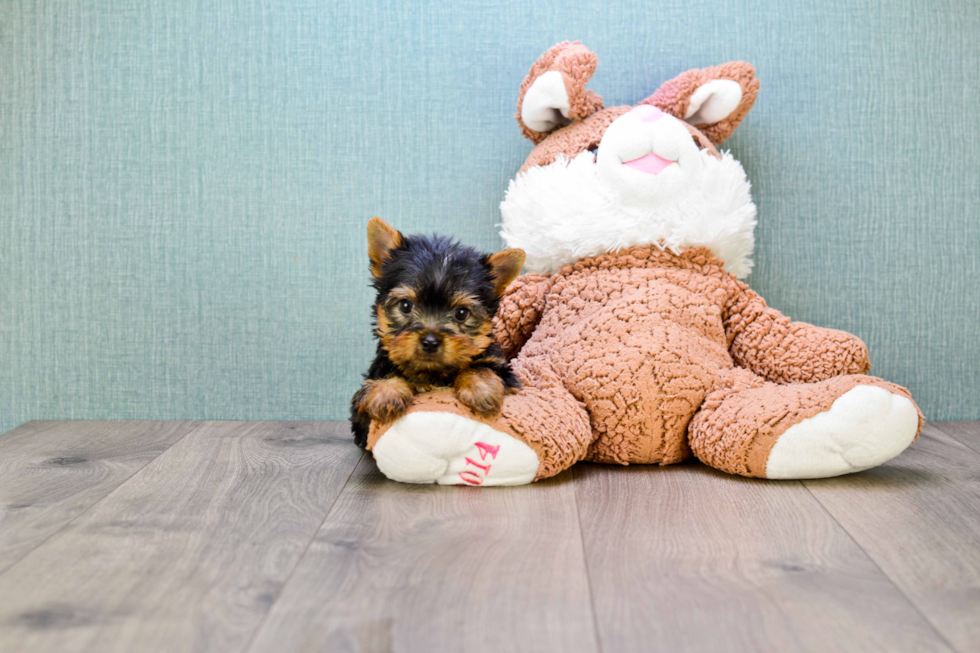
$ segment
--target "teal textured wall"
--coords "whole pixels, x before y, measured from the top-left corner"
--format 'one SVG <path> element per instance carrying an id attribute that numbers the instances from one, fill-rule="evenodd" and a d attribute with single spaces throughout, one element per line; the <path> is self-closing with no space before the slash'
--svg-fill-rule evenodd
<path id="1" fill-rule="evenodd" d="M 728 145 L 748 170 L 759 209 L 757 268 L 749 283 L 791 317 L 855 332 L 870 345 L 876 374 L 910 387 L 929 419 L 980 418 L 980 53 L 980 13 L 974 0 L 870 2 L 750 1 L 579 2 L 568 0 L 410 3 L 378 0 L 217 2 L 4 0 L 0 5 L 0 432 L 33 418 L 139 418 L 339 419 L 371 354 L 364 234 L 365 220 L 377 214 L 406 231 L 445 231 L 485 249 L 497 248 L 498 201 L 530 148 L 512 119 L 518 86 L 535 57 L 559 39 L 580 39 L 601 56 L 592 86 L 611 104 L 636 102 L 679 71 L 735 59 L 756 63 L 762 83 L 760 101 Z"/>

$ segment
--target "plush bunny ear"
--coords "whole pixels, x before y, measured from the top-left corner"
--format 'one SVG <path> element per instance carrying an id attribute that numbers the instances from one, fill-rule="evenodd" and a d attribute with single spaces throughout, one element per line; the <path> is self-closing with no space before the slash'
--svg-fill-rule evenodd
<path id="1" fill-rule="evenodd" d="M 580 43 L 576 41 L 559 43 L 545 52 L 531 68 L 520 88 L 516 117 L 524 135 L 536 144 L 543 140 L 548 133 L 573 121 L 580 120 L 605 107 L 601 97 L 593 91 L 584 89 L 597 67 L 597 56 Z"/>
<path id="2" fill-rule="evenodd" d="M 753 66 L 744 62 L 731 62 L 708 68 L 690 70 L 665 83 L 652 95 L 641 103 L 654 105 L 663 111 L 681 119 L 696 127 L 715 145 L 719 145 L 731 135 L 754 104 L 759 88 L 759 83 Z"/>

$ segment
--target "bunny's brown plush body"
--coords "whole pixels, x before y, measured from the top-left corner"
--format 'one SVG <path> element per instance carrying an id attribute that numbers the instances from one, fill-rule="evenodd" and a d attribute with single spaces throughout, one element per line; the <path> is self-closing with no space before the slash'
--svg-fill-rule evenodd
<path id="1" fill-rule="evenodd" d="M 404 482 L 482 485 L 520 484 L 554 475 L 580 460 L 625 464 L 674 463 L 693 456 L 728 473 L 767 478 L 812 478 L 845 474 L 881 464 L 904 450 L 917 435 L 923 418 L 905 388 L 865 375 L 870 366 L 865 345 L 854 335 L 788 320 L 738 279 L 750 271 L 755 213 L 742 166 L 715 148 L 736 128 L 752 106 L 759 88 L 752 66 L 739 62 L 685 72 L 635 107 L 604 108 L 600 97 L 584 87 L 596 68 L 596 57 L 579 43 L 562 43 L 547 51 L 532 68 L 519 93 L 518 120 L 524 134 L 536 144 L 502 203 L 504 241 L 527 252 L 527 270 L 507 289 L 496 318 L 496 335 L 523 387 L 495 417 L 475 417 L 445 389 L 418 396 L 408 414 L 390 425 L 372 425 L 369 442 L 380 469 L 390 478 Z"/>

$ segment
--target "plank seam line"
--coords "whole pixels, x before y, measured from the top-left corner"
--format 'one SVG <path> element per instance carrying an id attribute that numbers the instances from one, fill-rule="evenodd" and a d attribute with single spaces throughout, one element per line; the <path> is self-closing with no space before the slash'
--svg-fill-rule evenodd
<path id="1" fill-rule="evenodd" d="M 579 529 L 580 541 L 582 553 L 585 575 L 588 588 L 590 607 L 593 619 L 594 634 L 597 653 L 602 653 L 602 648 L 598 620 L 598 616 L 595 605 L 590 571 L 584 538 L 584 531 L 582 525 L 580 508 L 578 502 L 576 487 L 578 483 L 578 476 L 577 469 L 572 468 L 572 479 L 573 481 L 571 491 L 576 513 L 576 518 Z"/>
<path id="2" fill-rule="evenodd" d="M 912 599 L 880 565 L 876 559 L 858 542 L 844 524 L 839 521 L 810 489 L 805 480 L 796 481 L 801 484 L 829 518 L 840 527 L 847 536 L 865 555 L 884 577 L 922 618 L 946 646 L 952 651 L 961 651 L 953 645 Z"/>
<path id="3" fill-rule="evenodd" d="M 194 426 L 172 443 L 158 453 L 120 482 L 117 486 L 100 498 L 85 508 L 71 519 L 38 543 L 6 567 L 0 570 L 0 577 L 21 562 L 33 552 L 41 547 L 54 537 L 60 533 L 75 521 L 111 496 L 135 476 L 169 450 L 188 436 L 201 428 L 206 423 L 203 421 L 190 421 Z"/>
<path id="4" fill-rule="evenodd" d="M 307 543 L 292 569 L 284 580 L 280 589 L 275 598 L 270 604 L 266 612 L 255 628 L 248 641 L 240 651 L 245 653 L 253 647 L 269 616 L 288 585 L 323 526 L 331 514 L 358 467 L 365 460 L 365 452 L 362 451 L 357 461 L 352 467 L 348 476 L 329 507 L 320 523 Z"/>

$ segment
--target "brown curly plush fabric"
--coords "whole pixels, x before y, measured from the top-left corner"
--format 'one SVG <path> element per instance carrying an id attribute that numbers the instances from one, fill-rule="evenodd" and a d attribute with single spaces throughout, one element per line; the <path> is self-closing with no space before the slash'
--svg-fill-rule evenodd
<path id="1" fill-rule="evenodd" d="M 670 464 L 694 455 L 718 469 L 743 475 L 764 477 L 767 455 L 778 436 L 793 424 L 829 408 L 833 401 L 856 384 L 876 385 L 909 396 L 901 387 L 864 375 L 870 366 L 865 345 L 851 334 L 790 321 L 722 268 L 722 264 L 706 249 L 695 248 L 678 255 L 647 246 L 583 260 L 550 277 L 529 274 L 519 278 L 507 292 L 499 314 L 495 333 L 508 353 L 519 352 L 511 363 L 526 389 L 504 401 L 506 428 L 538 451 L 543 463 L 538 477 L 547 477 L 581 459 L 601 462 Z"/>

